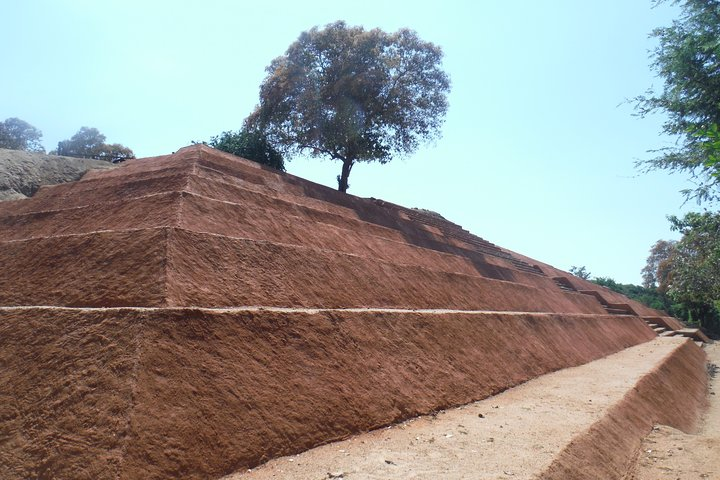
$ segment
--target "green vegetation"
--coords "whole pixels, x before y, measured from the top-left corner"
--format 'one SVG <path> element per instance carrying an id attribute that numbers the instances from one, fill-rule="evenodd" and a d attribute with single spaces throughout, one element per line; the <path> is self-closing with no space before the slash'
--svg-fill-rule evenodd
<path id="1" fill-rule="evenodd" d="M 720 0 L 677 0 L 672 2 L 681 6 L 682 16 L 670 26 L 655 29 L 651 35 L 659 40 L 659 45 L 655 50 L 653 67 L 664 82 L 662 91 L 649 90 L 646 95 L 636 97 L 636 106 L 641 117 L 654 112 L 666 113 L 668 117 L 663 127 L 665 133 L 679 137 L 679 146 L 658 150 L 659 156 L 644 163 L 648 169 L 661 169 L 690 173 L 696 182 L 696 188 L 684 191 L 688 198 L 696 198 L 698 202 L 718 200 L 720 181 L 720 134 L 718 130 L 720 123 L 720 23 Z"/>
<path id="2" fill-rule="evenodd" d="M 219 150 L 257 162 L 284 172 L 285 168 L 283 156 L 278 150 L 271 145 L 265 135 L 258 131 L 252 131 L 242 130 L 237 132 L 227 131 L 217 136 L 213 136 L 208 143 L 208 145 Z"/>
<path id="3" fill-rule="evenodd" d="M 608 277 L 598 277 L 591 280 L 592 282 L 624 295 L 629 298 L 652 308 L 665 311 L 671 315 L 686 321 L 690 320 L 687 310 L 683 304 L 679 303 L 674 303 L 672 299 L 666 294 L 654 287 L 647 287 L 630 284 L 621 284 Z"/>
<path id="4" fill-rule="evenodd" d="M 9 118 L 0 123 L 0 148 L 44 153 L 45 149 L 41 144 L 42 132 L 28 123 L 18 118 Z"/>
<path id="5" fill-rule="evenodd" d="M 669 217 L 672 229 L 681 233 L 683 237 L 677 242 L 665 242 L 667 249 L 661 251 L 656 247 L 664 241 L 657 242 L 653 249 L 643 272 L 652 272 L 653 285 L 686 308 L 690 317 L 709 330 L 720 334 L 720 213 L 690 213 L 681 219 L 676 217 Z"/>
<path id="6" fill-rule="evenodd" d="M 569 270 L 569 272 L 576 276 L 585 280 L 589 280 L 592 273 L 588 271 L 585 266 L 578 267 L 576 266 L 571 266 Z"/>
<path id="7" fill-rule="evenodd" d="M 81 127 L 79 131 L 68 140 L 64 140 L 59 142 L 56 150 L 50 152 L 50 154 L 64 156 L 84 158 L 90 158 L 108 161 L 115 163 L 126 159 L 135 158 L 132 150 L 120 144 L 109 144 L 105 143 L 106 137 L 95 128 L 85 127 Z"/>
<path id="8" fill-rule="evenodd" d="M 349 27 L 342 20 L 320 29 L 316 27 L 302 34 L 283 55 L 273 60 L 267 69 L 268 75 L 261 84 L 259 105 L 246 121 L 246 128 L 266 133 L 271 143 L 280 147 L 287 154 L 307 153 L 314 157 L 325 157 L 342 162 L 341 174 L 337 176 L 339 192 L 347 191 L 350 172 L 357 162 L 389 162 L 394 156 L 413 153 L 421 142 L 437 138 L 448 107 L 446 95 L 450 88 L 449 78 L 440 67 L 443 54 L 438 46 L 421 40 L 414 31 L 406 29 L 390 34 L 377 29 L 366 31 L 361 27 Z"/>
<path id="9" fill-rule="evenodd" d="M 674 4 L 680 5 L 682 15 L 669 26 L 655 29 L 651 35 L 660 41 L 655 51 L 653 67 L 664 82 L 661 92 L 650 90 L 646 95 L 637 97 L 637 109 L 641 116 L 657 112 L 667 114 L 667 119 L 663 126 L 663 132 L 678 137 L 678 146 L 657 151 L 660 155 L 644 163 L 649 170 L 660 169 L 690 173 L 697 187 L 683 191 L 687 198 L 694 198 L 699 203 L 712 204 L 720 200 L 720 50 L 720 0 L 674 0 Z M 660 240 L 652 247 L 643 272 L 644 288 L 654 289 L 672 303 L 669 312 L 686 320 L 697 322 L 709 331 L 720 333 L 720 213 L 706 211 L 702 213 L 690 213 L 681 218 L 669 217 L 672 230 L 680 232 L 683 237 L 677 242 Z"/>

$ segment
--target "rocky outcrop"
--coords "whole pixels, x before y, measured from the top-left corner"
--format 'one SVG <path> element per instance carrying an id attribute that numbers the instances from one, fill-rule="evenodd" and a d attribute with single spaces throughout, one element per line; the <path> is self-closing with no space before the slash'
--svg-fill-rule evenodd
<path id="1" fill-rule="evenodd" d="M 32 196 L 43 185 L 49 185 L 75 181 L 79 179 L 90 169 L 104 169 L 113 168 L 113 165 L 108 162 L 96 160 L 57 156 L 14 150 L 0 149 L 0 201 L 7 200 L 17 200 Z"/>

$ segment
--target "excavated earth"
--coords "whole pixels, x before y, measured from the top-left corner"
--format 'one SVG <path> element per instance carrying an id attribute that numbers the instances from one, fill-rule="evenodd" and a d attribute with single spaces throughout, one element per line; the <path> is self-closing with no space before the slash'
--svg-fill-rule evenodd
<path id="1" fill-rule="evenodd" d="M 433 412 L 482 400 L 545 374 L 591 362 L 654 341 L 660 328 L 675 332 L 683 327 L 677 320 L 582 279 L 497 246 L 436 215 L 380 201 L 350 196 L 197 144 L 167 156 L 128 161 L 117 169 L 88 172 L 77 182 L 41 187 L 31 199 L 0 202 L 0 431 L 0 478 L 149 478 L 217 478 L 321 445 Z M 667 372 L 637 384 L 642 401 L 632 415 L 602 416 L 600 434 L 623 437 L 589 457 L 592 443 L 577 437 L 553 459 L 554 478 L 574 478 L 580 465 L 595 465 L 600 479 L 608 457 L 633 450 L 656 419 L 687 406 L 674 426 L 688 430 L 700 413 L 703 351 L 687 339 L 671 354 L 648 355 Z M 654 395 L 660 403 L 647 406 Z"/>

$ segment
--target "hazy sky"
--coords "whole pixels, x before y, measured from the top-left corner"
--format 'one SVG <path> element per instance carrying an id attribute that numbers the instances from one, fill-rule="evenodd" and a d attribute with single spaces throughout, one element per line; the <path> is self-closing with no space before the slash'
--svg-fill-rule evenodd
<path id="1" fill-rule="evenodd" d="M 194 1 L 0 0 L 2 63 L 0 79 L 0 119 L 20 117 L 43 131 L 45 147 L 49 150 L 84 126 L 96 127 L 112 142 L 127 144 L 139 157 L 170 153 L 194 140 L 204 140 L 223 131 L 239 129 L 256 102 L 265 67 L 306 29 L 343 19 L 349 24 L 394 31 L 404 26 L 416 30 L 422 39 L 441 45 L 445 53 L 444 67 L 453 81 L 449 109 L 441 140 L 389 165 L 358 164 L 350 175 L 350 193 L 433 210 L 487 240 L 561 268 L 584 265 L 596 276 L 609 276 L 620 282 L 637 283 L 650 246 L 659 238 L 678 238 L 669 229 L 666 215 L 698 208 L 693 203 L 684 206 L 679 190 L 691 186 L 682 175 L 640 174 L 633 162 L 651 157 L 647 152 L 673 143 L 659 134 L 663 118 L 638 119 L 626 100 L 662 84 L 649 69 L 650 30 L 670 23 L 678 11 L 667 5 L 651 9 L 651 0 L 399 1 Z M 340 164 L 299 158 L 287 163 L 288 172 L 335 188 Z"/>

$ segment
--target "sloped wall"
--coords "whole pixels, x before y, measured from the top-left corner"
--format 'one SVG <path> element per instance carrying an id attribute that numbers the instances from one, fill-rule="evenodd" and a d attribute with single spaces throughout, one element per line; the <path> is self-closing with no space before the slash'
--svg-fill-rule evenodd
<path id="1" fill-rule="evenodd" d="M 67 310 L 47 309 L 0 309 L 0 384 L 12 387 L 4 395 L 0 453 L 0 475 L 4 478 L 214 478 L 280 455 L 301 451 L 313 446 L 424 413 L 480 399 L 547 372 L 584 363 L 655 337 L 640 318 L 610 316 L 503 314 L 360 313 L 332 311 L 312 313 L 188 310 Z"/>

